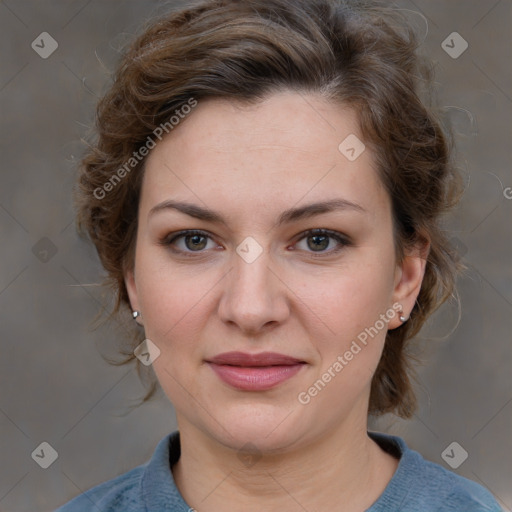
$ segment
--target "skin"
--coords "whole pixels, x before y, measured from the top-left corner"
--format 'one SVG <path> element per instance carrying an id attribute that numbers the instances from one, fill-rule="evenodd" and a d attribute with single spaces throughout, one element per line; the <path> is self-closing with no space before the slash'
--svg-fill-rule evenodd
<path id="1" fill-rule="evenodd" d="M 141 312 L 146 335 L 162 352 L 152 365 L 163 389 L 175 407 L 181 438 L 181 458 L 172 469 L 177 486 L 187 503 L 200 512 L 226 510 L 265 511 L 334 510 L 343 502 L 345 511 L 365 510 L 379 497 L 399 464 L 366 435 L 370 382 L 382 352 L 386 331 L 385 327 L 306 405 L 299 403 L 298 394 L 309 389 L 363 331 L 398 302 L 407 317 L 419 292 L 425 268 L 424 253 L 414 249 L 398 264 L 394 251 L 390 200 L 376 172 L 373 157 L 369 149 L 350 162 L 337 148 L 350 133 L 360 137 L 356 115 L 349 107 L 326 101 L 318 95 L 286 91 L 274 94 L 252 107 L 219 99 L 202 100 L 191 114 L 154 148 L 147 158 L 140 202 L 134 269 L 124 274 L 132 308 Z M 204 360 L 229 350 L 255 353 L 270 351 L 297 357 L 307 363 L 294 377 L 267 391 L 241 391 L 226 385 Z M 285 210 L 320 201 L 339 198 L 358 204 L 364 211 L 348 208 L 277 225 L 278 216 Z M 170 208 L 150 214 L 152 208 L 168 199 L 187 202 L 219 212 L 225 220 L 221 223 L 199 220 Z M 344 246 L 331 237 L 327 248 L 301 233 L 314 228 L 331 229 L 351 240 Z M 250 235 L 264 250 L 254 262 L 247 263 L 235 250 Z M 172 246 L 158 243 L 170 234 L 189 229 L 205 230 L 211 239 L 177 239 Z M 401 324 L 396 313 L 386 326 L 392 330 Z"/>

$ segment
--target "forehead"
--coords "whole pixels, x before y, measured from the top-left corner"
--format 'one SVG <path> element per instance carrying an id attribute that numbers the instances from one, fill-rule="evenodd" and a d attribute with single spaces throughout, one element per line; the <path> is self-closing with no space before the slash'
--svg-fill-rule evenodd
<path id="1" fill-rule="evenodd" d="M 222 99 L 201 100 L 190 115 L 177 126 L 151 151 L 146 161 L 141 204 L 141 213 L 148 210 L 157 203 L 171 198 L 205 203 L 225 210 L 276 205 L 287 206 L 291 203 L 314 201 L 342 195 L 345 199 L 363 203 L 371 211 L 387 206 L 387 197 L 375 169 L 373 156 L 367 148 L 354 160 L 347 158 L 347 139 L 358 152 L 363 148 L 356 112 L 352 109 L 309 94 L 286 92 L 273 95 L 255 104 L 249 105 Z"/>

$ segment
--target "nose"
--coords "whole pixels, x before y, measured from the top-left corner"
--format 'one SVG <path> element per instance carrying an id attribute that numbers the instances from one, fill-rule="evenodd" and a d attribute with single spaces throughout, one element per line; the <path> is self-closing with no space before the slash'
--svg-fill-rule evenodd
<path id="1" fill-rule="evenodd" d="M 287 319 L 290 313 L 289 302 L 289 289 L 280 277 L 275 265 L 273 265 L 274 269 L 269 266 L 270 261 L 265 251 L 255 261 L 248 263 L 236 253 L 233 258 L 233 266 L 227 274 L 223 283 L 223 291 L 218 310 L 221 320 L 229 325 L 238 327 L 244 334 L 255 336 L 281 324 Z"/>

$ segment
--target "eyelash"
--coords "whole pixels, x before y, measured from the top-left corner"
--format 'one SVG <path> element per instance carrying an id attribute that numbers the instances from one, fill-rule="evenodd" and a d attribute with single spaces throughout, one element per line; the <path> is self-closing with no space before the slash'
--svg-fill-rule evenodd
<path id="1" fill-rule="evenodd" d="M 299 234 L 295 243 L 311 236 L 327 236 L 337 241 L 339 245 L 334 249 L 328 251 L 310 252 L 311 257 L 315 258 L 329 256 L 337 253 L 344 249 L 344 248 L 352 245 L 351 241 L 344 235 L 336 231 L 320 228 L 314 228 Z M 172 233 L 159 240 L 159 245 L 171 247 L 175 242 L 181 238 L 190 237 L 196 235 L 202 236 L 207 238 L 213 240 L 210 234 L 204 231 L 198 230 L 186 230 L 176 233 Z M 172 248 L 173 252 L 181 254 L 187 257 L 197 257 L 203 254 L 206 251 L 183 251 L 178 249 Z"/>

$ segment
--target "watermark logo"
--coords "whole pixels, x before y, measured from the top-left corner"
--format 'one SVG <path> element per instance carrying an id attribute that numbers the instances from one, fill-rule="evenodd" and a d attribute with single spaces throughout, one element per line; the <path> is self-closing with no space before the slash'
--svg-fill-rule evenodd
<path id="1" fill-rule="evenodd" d="M 260 451 L 254 444 L 250 443 L 246 443 L 245 445 L 241 447 L 237 454 L 237 456 L 244 466 L 249 468 L 256 464 L 262 457 L 262 455 Z"/>
<path id="2" fill-rule="evenodd" d="M 467 49 L 469 45 L 467 41 L 457 32 L 453 32 L 447 36 L 447 37 L 441 44 L 441 46 L 446 53 L 453 59 L 459 58 Z"/>
<path id="3" fill-rule="evenodd" d="M 364 143 L 354 134 L 350 134 L 339 144 L 338 149 L 350 162 L 354 161 L 364 152 L 366 148 Z"/>
<path id="4" fill-rule="evenodd" d="M 52 55 L 56 51 L 58 47 L 58 42 L 47 32 L 43 32 L 33 40 L 31 44 L 32 49 L 38 54 L 41 58 L 46 59 Z"/>
<path id="5" fill-rule="evenodd" d="M 52 259 L 58 251 L 58 250 L 54 243 L 47 237 L 42 237 L 32 248 L 32 252 L 41 262 L 46 263 Z"/>
<path id="6" fill-rule="evenodd" d="M 134 351 L 134 355 L 146 366 L 150 365 L 160 356 L 161 352 L 157 345 L 149 339 L 146 339 L 136 347 Z"/>
<path id="7" fill-rule="evenodd" d="M 32 452 L 31 457 L 41 468 L 46 469 L 58 458 L 58 454 L 56 450 L 47 442 L 43 442 Z"/>
<path id="8" fill-rule="evenodd" d="M 458 443 L 455 441 L 448 445 L 442 453 L 441 456 L 446 463 L 453 469 L 457 469 L 468 457 L 468 452 Z"/>
<path id="9" fill-rule="evenodd" d="M 237 254 L 247 263 L 251 263 L 255 261 L 259 257 L 263 251 L 263 249 L 259 243 L 252 237 L 247 237 L 237 246 L 236 250 Z"/>

